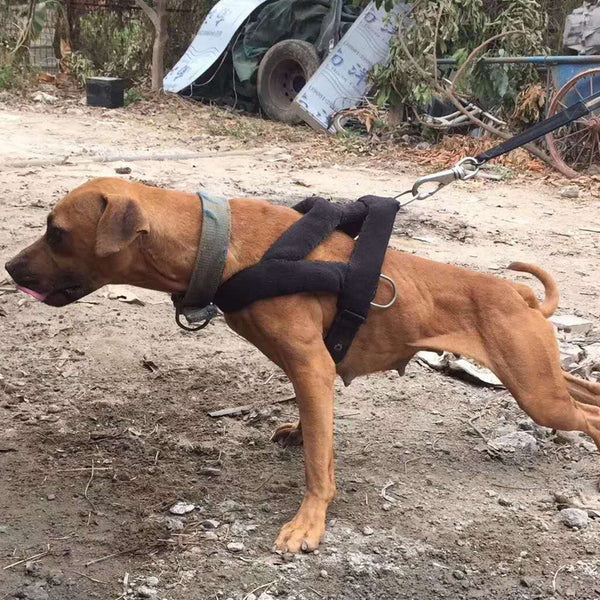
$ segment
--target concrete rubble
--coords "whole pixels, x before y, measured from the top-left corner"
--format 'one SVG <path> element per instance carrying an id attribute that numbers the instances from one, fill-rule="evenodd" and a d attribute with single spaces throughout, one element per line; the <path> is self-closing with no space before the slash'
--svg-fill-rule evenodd
<path id="1" fill-rule="evenodd" d="M 549 319 L 557 328 L 559 331 L 572 336 L 585 336 L 590 332 L 593 326 L 593 322 L 589 320 L 578 317 L 574 315 L 552 315 Z"/>

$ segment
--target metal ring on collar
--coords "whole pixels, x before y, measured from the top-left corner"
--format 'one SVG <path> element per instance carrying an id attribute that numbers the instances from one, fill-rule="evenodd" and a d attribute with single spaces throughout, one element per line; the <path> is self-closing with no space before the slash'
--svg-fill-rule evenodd
<path id="1" fill-rule="evenodd" d="M 196 332 L 206 327 L 210 323 L 211 319 L 207 319 L 199 325 L 194 327 L 190 327 L 189 325 L 186 325 L 182 322 L 181 317 L 182 313 L 178 310 L 176 310 L 175 320 L 178 326 L 184 330 L 192 332 Z"/>
<path id="2" fill-rule="evenodd" d="M 370 303 L 373 307 L 385 309 L 390 308 L 395 302 L 397 298 L 397 288 L 395 282 L 389 277 L 383 274 L 380 274 L 380 278 L 390 283 L 393 289 L 393 297 L 391 301 L 386 304 L 380 304 L 373 302 Z"/>

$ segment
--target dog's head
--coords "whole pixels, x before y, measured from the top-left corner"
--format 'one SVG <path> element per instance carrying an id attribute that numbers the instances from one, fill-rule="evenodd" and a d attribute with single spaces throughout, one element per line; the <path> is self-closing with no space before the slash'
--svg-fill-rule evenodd
<path id="1" fill-rule="evenodd" d="M 120 283 L 120 277 L 130 270 L 139 254 L 136 242 L 141 235 L 148 233 L 149 224 L 138 200 L 138 186 L 118 179 L 96 179 L 77 188 L 60 201 L 48 216 L 46 231 L 42 237 L 7 263 L 6 269 L 21 290 L 52 306 L 64 306 L 73 302 L 109 283 Z"/>

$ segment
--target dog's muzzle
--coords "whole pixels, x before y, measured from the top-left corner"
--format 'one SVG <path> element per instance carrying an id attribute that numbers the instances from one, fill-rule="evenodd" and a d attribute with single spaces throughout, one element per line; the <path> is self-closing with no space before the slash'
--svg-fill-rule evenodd
<path id="1" fill-rule="evenodd" d="M 6 263 L 5 268 L 14 281 L 19 290 L 50 306 L 59 307 L 65 306 L 74 302 L 93 291 L 93 287 L 82 281 L 77 277 L 71 274 L 65 274 L 57 278 L 55 282 L 50 283 L 41 280 L 31 273 L 28 265 L 28 261 L 20 256 L 18 256 Z"/>

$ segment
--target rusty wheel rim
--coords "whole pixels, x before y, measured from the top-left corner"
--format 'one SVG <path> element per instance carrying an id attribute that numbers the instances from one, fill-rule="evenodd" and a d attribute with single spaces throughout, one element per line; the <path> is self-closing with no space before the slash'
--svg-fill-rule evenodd
<path id="1" fill-rule="evenodd" d="M 552 157 L 557 163 L 562 164 L 574 177 L 589 170 L 595 165 L 600 167 L 600 110 L 596 110 L 593 114 L 581 118 L 547 135 L 546 139 L 549 151 Z M 579 101 L 584 100 L 600 90 L 600 68 L 595 68 L 578 74 L 566 83 L 553 97 L 547 116 L 551 117 Z"/>

